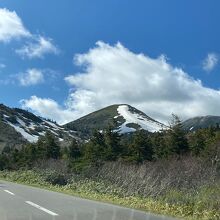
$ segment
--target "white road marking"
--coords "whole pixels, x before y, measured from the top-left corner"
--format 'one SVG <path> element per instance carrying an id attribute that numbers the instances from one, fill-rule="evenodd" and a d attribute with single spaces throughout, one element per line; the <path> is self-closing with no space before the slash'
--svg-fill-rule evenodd
<path id="1" fill-rule="evenodd" d="M 11 192 L 8 190 L 4 190 L 5 192 L 10 194 L 14 196 L 15 194 Z"/>
<path id="2" fill-rule="evenodd" d="M 38 209 L 47 213 L 48 214 L 49 214 L 53 216 L 57 216 L 59 215 L 49 210 L 34 203 L 30 201 L 26 201 L 24 202 Z"/>

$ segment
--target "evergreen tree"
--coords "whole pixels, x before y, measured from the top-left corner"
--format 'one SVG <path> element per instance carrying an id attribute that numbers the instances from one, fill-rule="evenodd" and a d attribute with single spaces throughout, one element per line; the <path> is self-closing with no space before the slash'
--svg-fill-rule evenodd
<path id="1" fill-rule="evenodd" d="M 92 163 L 100 164 L 99 163 L 104 160 L 105 156 L 105 145 L 103 133 L 102 133 L 98 131 L 94 131 L 94 132 L 93 136 L 89 142 L 84 145 L 84 158 Z"/>
<path id="2" fill-rule="evenodd" d="M 75 139 L 74 138 L 72 142 L 68 148 L 68 158 L 71 159 L 77 159 L 81 156 L 81 152 L 79 146 L 79 145 Z"/>
<path id="3" fill-rule="evenodd" d="M 152 146 L 154 153 L 153 158 L 154 156 L 154 159 L 168 158 L 171 153 L 171 149 L 170 148 L 168 135 L 167 131 L 163 131 L 161 132 L 157 132 L 151 135 L 150 137 Z"/>
<path id="4" fill-rule="evenodd" d="M 172 117 L 171 128 L 169 133 L 170 137 L 169 143 L 170 145 L 171 151 L 176 154 L 181 155 L 187 152 L 189 148 L 187 139 L 184 131 L 182 128 L 182 123 L 179 118 L 179 117 L 173 114 Z"/>
<path id="5" fill-rule="evenodd" d="M 41 159 L 46 159 L 47 157 L 47 150 L 45 146 L 45 138 L 44 136 L 40 136 L 36 144 L 36 158 Z"/>
<path id="6" fill-rule="evenodd" d="M 115 160 L 119 158 L 122 154 L 123 150 L 121 144 L 120 145 L 121 138 L 120 134 L 117 132 L 112 130 L 114 129 L 110 126 L 104 131 L 104 136 L 105 150 L 105 154 L 106 160 Z"/>
<path id="7" fill-rule="evenodd" d="M 3 154 L 0 154 L 0 170 L 9 169 L 10 167 L 10 161 L 7 155 Z"/>
<path id="8" fill-rule="evenodd" d="M 145 160 L 152 160 L 153 158 L 153 150 L 151 141 L 148 134 L 146 134 L 146 132 L 142 130 L 138 131 L 137 131 L 135 135 L 132 143 L 129 147 L 130 151 L 130 159 L 135 161 L 138 162 L 142 162 Z"/>
<path id="9" fill-rule="evenodd" d="M 206 140 L 204 135 L 204 131 L 203 129 L 199 129 L 199 130 L 193 133 L 189 136 L 189 147 L 193 155 L 197 156 L 201 154 L 201 153 L 206 147 Z"/>
<path id="10" fill-rule="evenodd" d="M 43 146 L 46 150 L 46 158 L 48 158 L 59 159 L 61 155 L 60 148 L 59 144 L 58 144 L 56 139 L 55 138 L 51 133 L 47 132 L 45 135 L 43 143 Z"/>
<path id="11" fill-rule="evenodd" d="M 14 164 L 18 163 L 21 158 L 20 154 L 21 156 L 21 151 L 17 150 L 19 149 L 14 148 L 12 151 L 12 160 L 13 164 Z"/>
<path id="12" fill-rule="evenodd" d="M 23 152 L 23 156 L 25 159 L 26 166 L 30 167 L 34 164 L 32 163 L 38 159 L 37 156 L 37 149 L 36 144 L 27 144 L 24 149 Z"/>

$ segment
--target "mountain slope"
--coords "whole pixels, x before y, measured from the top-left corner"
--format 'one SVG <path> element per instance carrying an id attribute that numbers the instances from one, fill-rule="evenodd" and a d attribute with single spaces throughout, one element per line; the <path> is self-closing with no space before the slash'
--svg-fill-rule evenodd
<path id="1" fill-rule="evenodd" d="M 188 131 L 193 131 L 197 130 L 201 128 L 215 127 L 219 125 L 220 125 L 220 116 L 200 116 L 202 117 L 197 117 L 191 118 L 183 122 L 183 128 Z"/>
<path id="2" fill-rule="evenodd" d="M 11 147 L 18 146 L 22 145 L 24 143 L 29 142 L 33 143 L 37 141 L 40 136 L 45 136 L 46 132 L 50 132 L 54 134 L 61 142 L 65 140 L 66 141 L 76 137 L 75 132 L 73 131 L 69 131 L 53 122 L 36 116 L 29 112 L 21 109 L 15 108 L 10 108 L 1 104 L 0 105 L 0 151 L 3 147 L 7 146 Z"/>
<path id="3" fill-rule="evenodd" d="M 9 125 L 0 120 L 0 153 L 3 148 L 4 150 L 4 147 L 13 147 L 11 148 L 17 147 L 19 148 L 23 145 L 21 144 L 27 143 L 27 142 L 20 133 L 16 132 L 14 128 Z"/>
<path id="4" fill-rule="evenodd" d="M 117 131 L 122 134 L 127 133 L 133 132 L 137 130 L 143 129 L 152 132 L 153 132 L 168 128 L 165 125 L 151 118 L 144 113 L 131 106 L 126 104 L 120 105 L 112 105 L 102 109 L 89 114 L 81 118 L 67 124 L 64 127 L 80 132 L 83 136 L 88 137 L 91 135 L 94 130 L 105 130 L 110 124 Z"/>

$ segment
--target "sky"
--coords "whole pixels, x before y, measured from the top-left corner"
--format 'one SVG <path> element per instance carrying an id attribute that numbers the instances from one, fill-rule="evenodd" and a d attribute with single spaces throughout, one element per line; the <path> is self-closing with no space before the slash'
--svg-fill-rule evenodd
<path id="1" fill-rule="evenodd" d="M 200 115 L 220 115 L 220 75 L 220 40 L 219 14 L 220 6 L 220 0 L 168 0 L 141 0 L 137 1 L 127 0 L 55 0 L 40 0 L 36 1 L 22 0 L 0 0 L 0 102 L 11 107 L 17 107 L 26 109 L 38 115 L 55 120 L 61 124 L 74 120 L 91 112 L 112 104 L 129 104 L 141 110 L 151 117 L 163 122 L 167 122 L 173 112 L 183 119 Z"/>

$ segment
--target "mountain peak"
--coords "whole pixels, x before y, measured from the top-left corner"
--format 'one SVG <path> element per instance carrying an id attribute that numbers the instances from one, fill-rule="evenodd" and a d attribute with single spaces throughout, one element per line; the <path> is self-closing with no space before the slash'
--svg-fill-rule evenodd
<path id="1" fill-rule="evenodd" d="M 126 104 L 122 104 L 124 105 L 119 105 L 117 109 L 118 113 L 118 116 L 115 116 L 116 119 L 120 117 L 124 117 L 122 118 L 126 121 L 122 124 L 118 126 L 120 127 L 118 129 L 119 133 L 123 133 L 134 132 L 134 131 L 142 129 L 151 132 L 155 132 L 164 129 L 166 129 L 166 126 L 163 124 L 153 119 L 142 112 L 131 106 Z"/>
<path id="2" fill-rule="evenodd" d="M 94 130 L 102 130 L 106 129 L 109 125 L 113 126 L 114 130 L 122 134 L 127 133 L 135 132 L 135 131 L 143 129 L 152 132 L 158 131 L 163 129 L 167 129 L 165 125 L 155 120 L 148 116 L 144 113 L 128 104 L 114 104 L 89 114 L 81 118 L 69 123 L 65 125 L 66 128 L 75 130 L 81 132 L 82 136 L 90 137 Z"/>

